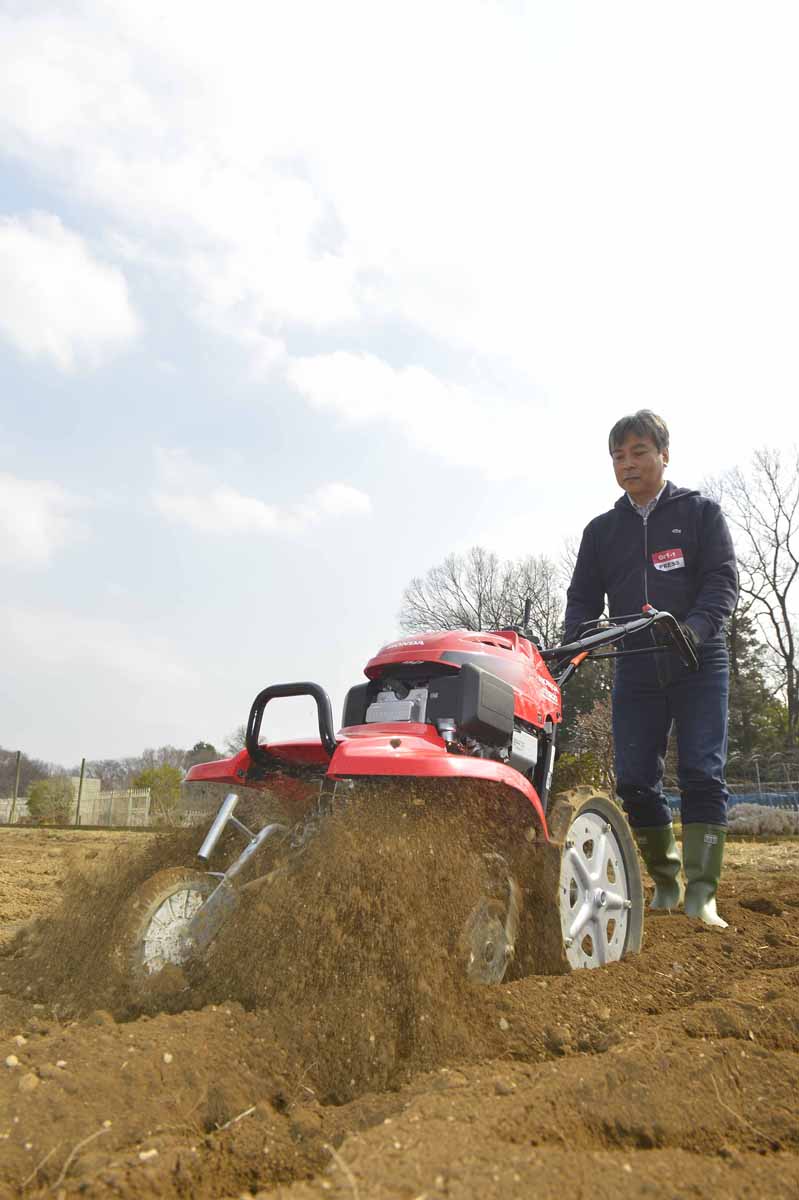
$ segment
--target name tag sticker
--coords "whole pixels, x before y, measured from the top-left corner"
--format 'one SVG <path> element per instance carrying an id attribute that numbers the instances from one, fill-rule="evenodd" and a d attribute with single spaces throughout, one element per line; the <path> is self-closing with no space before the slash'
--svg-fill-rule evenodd
<path id="1" fill-rule="evenodd" d="M 676 569 L 685 567 L 684 553 L 682 549 L 668 549 L 670 550 L 659 551 L 652 554 L 652 561 L 655 568 L 661 571 L 670 571 Z"/>

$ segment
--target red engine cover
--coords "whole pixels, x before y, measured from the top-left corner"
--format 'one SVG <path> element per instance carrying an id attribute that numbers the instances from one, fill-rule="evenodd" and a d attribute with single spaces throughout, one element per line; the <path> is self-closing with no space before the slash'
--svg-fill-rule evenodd
<path id="1" fill-rule="evenodd" d="M 354 726 L 339 732 L 337 748 L 331 758 L 318 739 L 267 744 L 267 748 L 274 761 L 274 772 L 250 780 L 250 758 L 245 750 L 228 760 L 191 767 L 186 780 L 228 782 L 236 786 L 251 785 L 277 790 L 297 784 L 290 773 L 310 771 L 318 776 L 320 768 L 331 778 L 369 777 L 474 778 L 502 784 L 525 797 L 534 810 L 544 836 L 548 837 L 546 819 L 537 793 L 526 777 L 506 764 L 469 755 L 451 754 L 445 742 L 432 726 L 404 722 Z M 533 726 L 542 727 L 548 720 L 557 725 L 561 720 L 561 694 L 535 646 L 516 633 L 478 633 L 455 631 L 419 635 L 387 644 L 368 663 L 364 672 L 369 679 L 377 679 L 397 665 L 440 664 L 457 668 L 468 662 L 494 674 L 513 687 L 515 716 Z"/>
<path id="2" fill-rule="evenodd" d="M 386 644 L 367 664 L 364 674 L 371 679 L 379 678 L 392 665 L 441 662 L 454 667 L 470 662 L 494 674 L 511 685 L 515 694 L 515 716 L 533 725 L 541 728 L 548 719 L 557 725 L 562 719 L 561 694 L 540 654 L 530 641 L 513 632 L 491 633 L 460 631 L 446 631 L 419 635 Z"/>

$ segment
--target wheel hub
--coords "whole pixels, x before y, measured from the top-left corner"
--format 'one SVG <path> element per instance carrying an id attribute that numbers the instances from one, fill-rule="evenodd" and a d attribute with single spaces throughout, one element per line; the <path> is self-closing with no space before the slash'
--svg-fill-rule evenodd
<path id="1" fill-rule="evenodd" d="M 199 889 L 188 886 L 174 892 L 164 900 L 152 916 L 143 939 L 142 964 L 147 974 L 155 974 L 168 965 L 181 965 L 187 960 L 190 950 L 186 932 L 189 923 L 206 898 Z"/>
<path id="2" fill-rule="evenodd" d="M 478 905 L 469 918 L 465 932 L 465 939 L 468 958 L 466 968 L 467 976 L 472 982 L 481 983 L 499 982 L 504 974 L 508 959 L 512 956 L 513 948 L 506 935 L 499 905 L 492 901 L 484 899 Z"/>
<path id="3" fill-rule="evenodd" d="M 487 859 L 492 881 L 491 887 L 492 895 L 484 895 L 472 911 L 465 925 L 463 936 L 467 957 L 466 974 L 470 981 L 482 984 L 500 983 L 515 952 L 521 904 L 521 892 L 517 883 L 507 872 L 507 865 L 500 855 L 488 855 Z"/>

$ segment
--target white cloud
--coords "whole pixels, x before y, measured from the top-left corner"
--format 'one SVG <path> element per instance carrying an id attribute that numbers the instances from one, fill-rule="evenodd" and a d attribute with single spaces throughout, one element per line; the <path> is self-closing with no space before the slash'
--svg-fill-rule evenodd
<path id="1" fill-rule="evenodd" d="M 330 196 L 308 170 L 297 142 L 298 122 L 292 110 L 299 107 L 306 122 L 312 103 L 297 96 L 298 60 L 315 52 L 306 35 L 311 12 L 280 14 L 278 28 L 267 14 L 234 2 L 236 34 L 214 12 L 178 0 L 167 16 L 144 4 L 134 15 L 126 5 L 84 5 L 79 15 L 47 12 L 0 19 L 7 68 L 0 74 L 0 132 L 4 146 L 23 160 L 42 167 L 111 217 L 110 234 L 126 233 L 139 243 L 143 258 L 180 279 L 194 315 L 249 347 L 268 365 L 287 321 L 318 328 L 358 316 L 355 292 L 356 261 L 342 247 L 340 234 L 324 232 L 335 216 Z M 219 71 L 220 54 L 231 69 Z"/>
<path id="2" fill-rule="evenodd" d="M 533 415 L 533 407 L 485 395 L 476 395 L 463 386 L 440 378 L 419 365 L 396 369 L 372 354 L 336 353 L 292 360 L 286 369 L 289 382 L 317 409 L 330 411 L 348 425 L 381 425 L 399 433 L 415 447 L 437 456 L 454 465 L 475 468 L 488 478 L 497 479 L 528 475 L 531 471 L 531 446 L 524 434 Z"/>
<path id="3" fill-rule="evenodd" d="M 0 641 L 5 655 L 12 655 L 29 665 L 100 667 L 103 672 L 105 690 L 110 685 L 109 675 L 134 684 L 144 684 L 154 688 L 174 684 L 184 684 L 194 679 L 194 673 L 175 658 L 168 640 L 142 633 L 119 621 L 84 617 L 63 611 L 22 609 L 10 605 L 0 607 Z"/>
<path id="4" fill-rule="evenodd" d="M 83 535 L 83 529 L 73 514 L 84 503 L 55 481 L 22 479 L 0 471 L 0 563 L 9 566 L 35 567 L 47 565 L 53 556 L 64 546 Z"/>
<path id="5" fill-rule="evenodd" d="M 327 516 L 338 517 L 368 514 L 371 510 L 371 503 L 367 494 L 348 484 L 337 482 L 333 482 L 321 486 L 313 491 L 299 507 L 300 512 L 307 514 L 309 520 L 314 521 Z"/>
<path id="6" fill-rule="evenodd" d="M 194 462 L 184 450 L 159 450 L 155 453 L 160 480 L 152 495 L 153 504 L 162 514 L 204 533 L 227 535 L 258 534 L 291 534 L 301 532 L 326 520 L 368 514 L 371 510 L 371 501 L 366 493 L 346 483 L 334 482 L 320 486 L 292 506 L 278 506 L 244 494 L 227 485 L 218 483 L 208 469 Z"/>
<path id="7" fill-rule="evenodd" d="M 348 347 L 374 348 L 376 331 L 397 338 L 390 357 L 399 364 L 420 329 L 422 350 L 461 357 L 460 379 L 479 378 L 487 358 L 499 377 L 518 382 L 517 397 L 544 393 L 582 435 L 595 419 L 646 403 L 666 408 L 677 396 L 691 413 L 713 401 L 750 411 L 753 397 L 772 397 L 775 414 L 794 400 L 798 379 L 792 338 L 797 322 L 799 167 L 786 152 L 799 99 L 793 52 L 797 30 L 797 6 L 773 4 L 753 22 L 745 7 L 712 0 L 698 7 L 678 0 L 668 22 L 650 5 L 488 5 L 478 0 L 409 0 L 404 6 L 343 0 L 333 6 L 305 0 L 278 7 L 231 0 L 224 11 L 188 0 L 169 3 L 87 0 L 79 6 L 21 5 L 0 19 L 6 61 L 0 75 L 0 141 L 8 152 L 104 220 L 110 244 L 122 237 L 144 268 L 182 288 L 183 306 L 272 372 L 299 335 L 330 344 L 344 330 Z M 493 416 L 490 394 L 480 414 Z"/>
<path id="8" fill-rule="evenodd" d="M 138 323 L 129 301 L 125 279 L 119 269 L 96 260 L 80 235 L 67 229 L 56 216 L 36 212 L 27 217 L 0 217 L 0 332 L 27 356 L 47 356 L 66 372 L 78 365 L 94 366 L 129 343 L 137 335 Z"/>

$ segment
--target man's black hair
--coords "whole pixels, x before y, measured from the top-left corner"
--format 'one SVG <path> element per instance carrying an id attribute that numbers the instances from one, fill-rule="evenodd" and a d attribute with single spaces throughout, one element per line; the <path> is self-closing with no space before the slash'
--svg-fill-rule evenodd
<path id="1" fill-rule="evenodd" d="M 629 434 L 633 434 L 641 438 L 647 438 L 652 441 L 659 452 L 669 448 L 669 432 L 664 420 L 652 411 L 647 409 L 642 409 L 617 421 L 612 428 L 609 435 L 609 452 L 611 453 L 623 443 Z"/>

